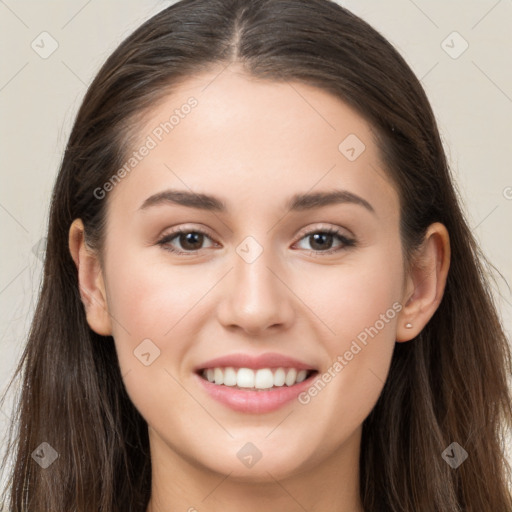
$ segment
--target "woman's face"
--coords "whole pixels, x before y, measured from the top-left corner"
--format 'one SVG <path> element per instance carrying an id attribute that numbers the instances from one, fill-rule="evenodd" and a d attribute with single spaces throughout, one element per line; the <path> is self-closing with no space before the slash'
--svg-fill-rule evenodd
<path id="1" fill-rule="evenodd" d="M 330 94 L 305 84 L 258 81 L 230 68 L 219 73 L 220 69 L 186 80 L 152 111 L 120 177 L 104 188 L 108 205 L 103 277 L 114 339 L 127 393 L 150 427 L 151 450 L 160 461 L 184 461 L 194 466 L 245 479 L 281 478 L 309 470 L 326 461 L 358 453 L 362 423 L 374 406 L 387 378 L 405 292 L 397 194 L 383 170 L 369 125 L 354 111 Z"/>

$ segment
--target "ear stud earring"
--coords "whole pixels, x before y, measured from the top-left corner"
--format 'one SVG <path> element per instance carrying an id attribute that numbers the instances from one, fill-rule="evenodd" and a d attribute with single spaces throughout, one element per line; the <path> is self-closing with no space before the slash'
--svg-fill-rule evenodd
<path id="1" fill-rule="evenodd" d="M 410 323 L 406 323 L 405 325 L 406 326 L 404 327 L 409 329 L 413 327 L 414 326 Z"/>

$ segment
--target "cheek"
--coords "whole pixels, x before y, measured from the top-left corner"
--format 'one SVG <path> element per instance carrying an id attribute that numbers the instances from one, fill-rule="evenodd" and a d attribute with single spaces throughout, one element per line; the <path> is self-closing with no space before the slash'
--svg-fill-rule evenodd
<path id="1" fill-rule="evenodd" d="M 192 406 L 188 396 L 175 379 L 181 378 L 179 364 L 186 356 L 197 325 L 191 320 L 193 307 L 205 291 L 205 283 L 195 277 L 191 266 L 185 272 L 178 267 L 173 269 L 151 261 L 143 254 L 137 255 L 133 250 L 128 258 L 112 258 L 106 271 L 109 302 L 109 310 L 113 318 L 113 335 L 120 367 L 128 394 L 136 407 L 144 417 L 153 421 L 162 421 L 168 411 L 179 409 L 184 414 L 188 405 Z M 172 416 L 165 421 L 173 422 Z"/>
<path id="2" fill-rule="evenodd" d="M 340 334 L 342 343 L 351 340 L 357 339 L 363 343 L 366 338 L 365 334 L 372 337 L 386 338 L 394 334 L 397 309 L 401 309 L 399 302 L 400 275 L 373 270 L 362 274 L 353 274 L 347 277 L 343 284 L 345 288 L 343 292 L 338 294 L 342 299 L 338 302 L 337 315 L 334 320 L 334 330 Z"/>
<path id="3" fill-rule="evenodd" d="M 181 361 L 186 354 L 189 345 L 188 340 L 193 337 L 194 322 L 190 322 L 192 308 L 204 292 L 205 284 L 199 279 L 192 278 L 191 270 L 184 272 L 179 269 L 166 269 L 159 265 L 153 264 L 146 258 L 131 254 L 129 257 L 110 261 L 107 270 L 108 279 L 107 286 L 110 312 L 113 319 L 112 324 L 115 343 L 122 374 L 126 376 L 129 371 L 131 380 L 136 379 L 141 387 L 166 389 L 169 385 L 169 375 L 163 370 L 167 368 L 173 372 L 174 362 Z M 156 379 L 166 381 L 158 384 Z"/>
<path id="4" fill-rule="evenodd" d="M 142 336 L 147 337 L 151 335 L 162 340 L 179 320 L 204 293 L 205 283 L 191 267 L 179 267 L 173 268 L 151 260 L 142 254 L 138 257 L 135 255 L 121 260 L 112 262 L 108 271 L 109 311 L 131 333 L 131 337 Z M 123 336 L 123 331 L 118 328 L 117 333 Z"/>
<path id="5" fill-rule="evenodd" d="M 357 339 L 364 343 L 365 337 L 377 337 L 384 339 L 394 338 L 396 318 L 401 306 L 400 301 L 403 276 L 401 267 L 402 263 L 399 252 L 389 250 L 385 247 L 378 250 L 369 251 L 362 257 L 354 256 L 336 269 L 332 269 L 317 271 L 316 275 L 309 272 L 309 282 L 315 284 L 308 286 L 306 294 L 308 307 L 316 314 L 325 327 L 322 337 L 331 354 L 338 354 L 350 349 L 351 341 Z"/>
<path id="6" fill-rule="evenodd" d="M 344 435 L 362 423 L 375 404 L 385 383 L 395 344 L 397 317 L 403 306 L 399 303 L 402 280 L 400 253 L 391 254 L 384 251 L 370 255 L 366 261 L 342 268 L 329 279 L 322 282 L 317 280 L 318 287 L 312 287 L 307 301 L 313 311 L 320 312 L 323 323 L 329 327 L 318 331 L 319 338 L 328 355 L 328 361 L 317 381 L 300 398 L 299 402 L 308 409 L 310 414 L 332 424 L 343 424 Z"/>

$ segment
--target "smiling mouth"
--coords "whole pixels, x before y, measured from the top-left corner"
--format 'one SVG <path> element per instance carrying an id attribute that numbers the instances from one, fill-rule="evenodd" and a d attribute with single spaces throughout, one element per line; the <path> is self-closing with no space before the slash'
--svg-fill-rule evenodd
<path id="1" fill-rule="evenodd" d="M 220 386 L 226 386 L 235 389 L 250 391 L 262 391 L 287 387 L 291 387 L 310 378 L 318 373 L 316 370 L 299 370 L 293 367 L 263 368 L 258 369 L 227 367 L 203 368 L 197 372 L 199 376 L 213 384 Z"/>

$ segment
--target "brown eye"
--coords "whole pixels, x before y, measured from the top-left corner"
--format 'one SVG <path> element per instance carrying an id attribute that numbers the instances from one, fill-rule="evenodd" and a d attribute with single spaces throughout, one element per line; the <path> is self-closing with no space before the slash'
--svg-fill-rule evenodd
<path id="1" fill-rule="evenodd" d="M 197 250 L 202 244 L 204 235 L 202 233 L 192 232 L 187 233 L 181 233 L 178 235 L 178 239 L 181 246 L 183 248 L 186 250 Z"/>
<path id="2" fill-rule="evenodd" d="M 355 239 L 350 239 L 345 236 L 339 231 L 335 229 L 325 229 L 309 232 L 300 240 L 307 240 L 312 248 L 310 251 L 324 253 L 333 253 L 355 245 Z M 338 239 L 341 243 L 341 247 L 339 246 L 332 249 L 332 244 L 335 239 Z"/>
<path id="3" fill-rule="evenodd" d="M 166 235 L 158 241 L 158 245 L 160 245 L 166 250 L 180 254 L 194 253 L 202 248 L 205 238 L 210 239 L 210 237 L 204 232 L 196 230 L 180 230 Z M 179 248 L 175 248 L 177 244 Z"/>
<path id="4" fill-rule="evenodd" d="M 309 236 L 309 240 L 311 247 L 315 250 L 322 250 L 328 248 L 332 245 L 334 238 L 332 234 L 324 233 L 316 233 Z"/>

